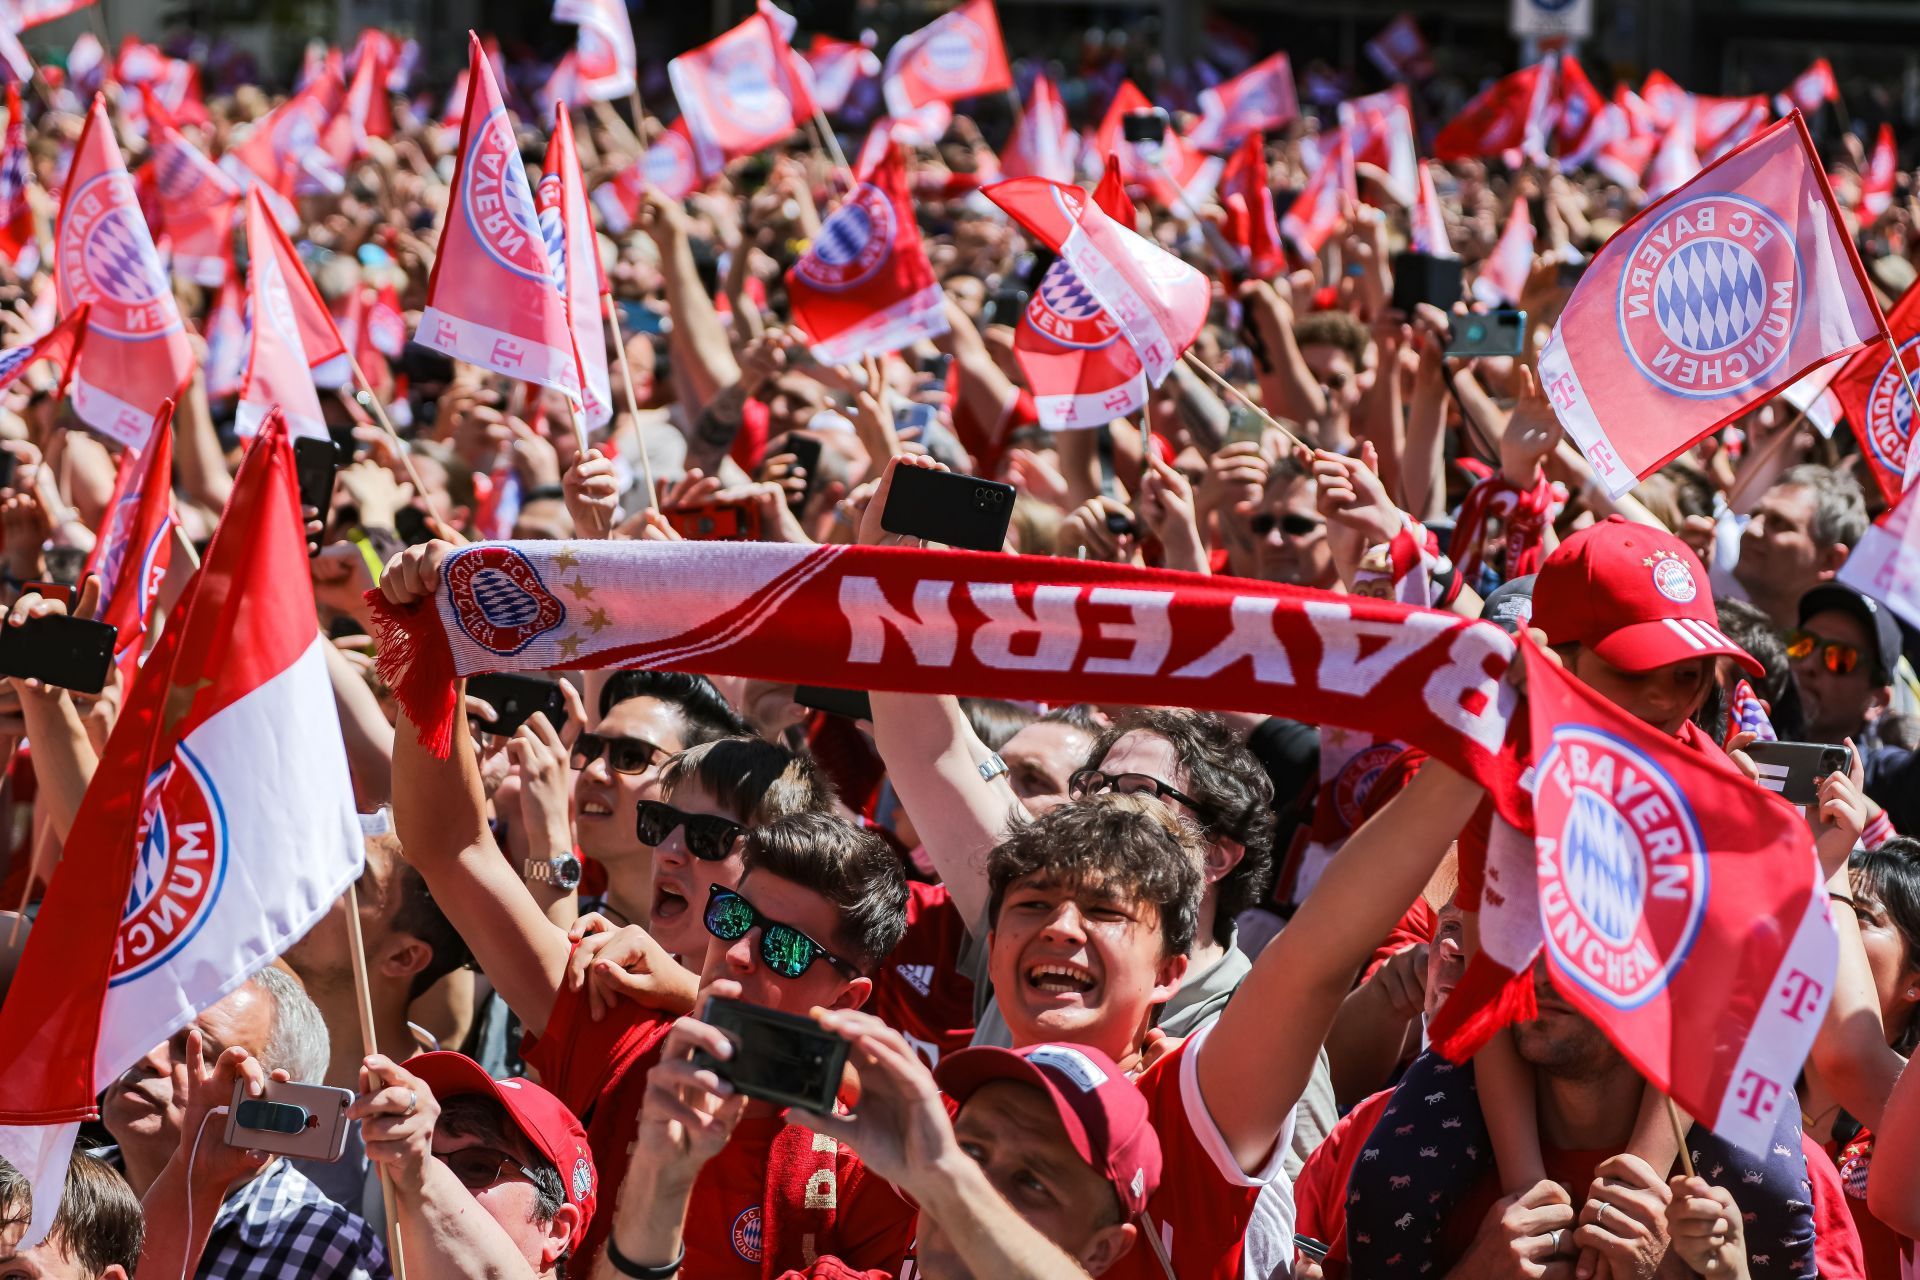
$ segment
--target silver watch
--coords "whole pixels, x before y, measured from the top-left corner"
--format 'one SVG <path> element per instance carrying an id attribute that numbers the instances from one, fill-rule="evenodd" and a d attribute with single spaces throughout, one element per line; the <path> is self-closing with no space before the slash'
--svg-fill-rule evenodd
<path id="1" fill-rule="evenodd" d="M 548 860 L 524 859 L 522 871 L 524 879 L 554 886 L 564 891 L 571 891 L 577 887 L 582 877 L 582 864 L 578 857 L 570 852 Z"/>
<path id="2" fill-rule="evenodd" d="M 991 752 L 977 767 L 981 780 L 990 782 L 995 778 L 1010 772 L 1009 767 L 1001 756 L 996 752 Z"/>

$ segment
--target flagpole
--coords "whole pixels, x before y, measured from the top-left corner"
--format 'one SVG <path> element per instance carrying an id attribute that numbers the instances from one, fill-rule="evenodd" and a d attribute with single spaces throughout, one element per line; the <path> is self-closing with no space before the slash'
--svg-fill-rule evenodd
<path id="1" fill-rule="evenodd" d="M 1252 400 L 1241 390 L 1194 355 L 1190 349 L 1183 353 L 1182 358 L 1190 367 L 1204 375 L 1241 403 L 1254 412 L 1269 426 L 1278 431 L 1289 440 L 1301 447 L 1311 447 L 1269 414 L 1262 406 Z"/>
<path id="2" fill-rule="evenodd" d="M 847 183 L 847 188 L 850 192 L 855 184 L 853 172 L 822 109 L 816 104 L 812 118 L 832 157 L 834 164 L 844 176 Z"/>
<path id="3" fill-rule="evenodd" d="M 360 918 L 356 884 L 349 884 L 346 891 L 346 915 L 356 1002 L 364 1056 L 379 1053 Z M 389 1260 L 395 1280 L 405 1280 L 404 1243 L 396 1205 L 395 1192 L 388 1169 L 382 1164 L 379 1171 L 387 1229 Z M 376 1091 L 385 1082 L 370 1073 L 372 1089 Z"/>
<path id="4" fill-rule="evenodd" d="M 1678 1146 L 1678 1152 L 1685 1174 L 1689 1177 L 1696 1176 L 1694 1164 L 1686 1142 L 1686 1136 L 1680 1112 L 1671 1096 L 1663 1093 L 1662 1095 Z"/>
<path id="5" fill-rule="evenodd" d="M 609 292 L 603 295 L 606 313 L 614 334 L 624 386 L 635 424 L 635 438 L 639 448 L 640 458 L 647 494 L 647 507 L 657 505 L 658 497 L 647 448 L 638 417 L 640 411 L 630 362 L 616 304 Z"/>
<path id="6" fill-rule="evenodd" d="M 1180 187 L 1156 157 L 1152 164 L 1155 173 L 1168 184 L 1179 213 L 1183 217 L 1196 224 L 1209 250 L 1225 270 L 1237 274 L 1245 273 L 1248 265 L 1241 257 L 1236 247 L 1231 244 L 1213 223 L 1200 217 L 1187 200 Z"/>
<path id="7" fill-rule="evenodd" d="M 356 382 L 365 393 L 367 401 L 379 423 L 393 441 L 397 455 L 414 486 L 416 495 L 420 497 L 435 520 L 444 524 L 445 520 L 426 488 L 412 461 L 405 443 L 399 436 L 372 386 L 360 366 L 354 353 L 350 349 L 346 353 Z"/>

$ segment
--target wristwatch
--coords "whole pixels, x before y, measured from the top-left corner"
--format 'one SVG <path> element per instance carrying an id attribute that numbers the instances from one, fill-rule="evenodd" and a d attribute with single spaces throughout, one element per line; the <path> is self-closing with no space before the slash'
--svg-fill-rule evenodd
<path id="1" fill-rule="evenodd" d="M 526 859 L 523 863 L 522 873 L 524 879 L 554 886 L 564 891 L 571 891 L 577 887 L 582 877 L 582 864 L 578 857 L 570 852 L 548 860 Z"/>
<path id="2" fill-rule="evenodd" d="M 986 758 L 979 763 L 977 767 L 979 775 L 983 781 L 991 781 L 995 778 L 1010 772 L 1009 767 L 997 752 L 990 752 Z"/>

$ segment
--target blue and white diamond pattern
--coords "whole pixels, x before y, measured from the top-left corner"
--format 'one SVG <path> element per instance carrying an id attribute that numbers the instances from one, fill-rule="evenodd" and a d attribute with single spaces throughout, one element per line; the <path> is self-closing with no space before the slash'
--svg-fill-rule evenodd
<path id="1" fill-rule="evenodd" d="M 1747 247 L 1725 239 L 1703 239 L 1683 246 L 1662 265 L 1655 288 L 1655 315 L 1661 329 L 1674 343 L 1699 356 L 1731 349 L 1751 336 L 1765 314 L 1767 282 L 1757 259 Z"/>
<path id="2" fill-rule="evenodd" d="M 1614 947 L 1623 947 L 1634 937 L 1645 907 L 1646 874 L 1639 841 L 1623 818 L 1601 798 L 1583 787 L 1576 790 L 1563 834 L 1566 884 L 1582 914 L 1595 930 Z"/>
<path id="3" fill-rule="evenodd" d="M 1064 260 L 1058 260 L 1049 267 L 1042 280 L 1040 290 L 1046 306 L 1062 318 L 1072 321 L 1091 319 L 1101 313 L 1101 304 L 1087 289 L 1079 277 Z"/>

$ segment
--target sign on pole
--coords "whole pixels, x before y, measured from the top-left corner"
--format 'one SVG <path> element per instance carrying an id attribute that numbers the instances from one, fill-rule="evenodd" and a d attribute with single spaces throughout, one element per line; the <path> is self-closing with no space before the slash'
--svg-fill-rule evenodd
<path id="1" fill-rule="evenodd" d="M 1592 0 L 1512 0 L 1510 28 L 1515 37 L 1568 37 L 1581 40 L 1590 36 L 1592 25 Z"/>

